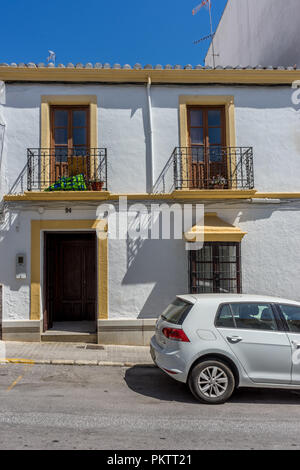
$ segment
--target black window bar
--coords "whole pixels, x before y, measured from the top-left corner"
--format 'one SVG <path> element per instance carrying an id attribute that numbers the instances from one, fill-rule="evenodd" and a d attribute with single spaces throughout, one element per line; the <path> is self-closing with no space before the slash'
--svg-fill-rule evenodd
<path id="1" fill-rule="evenodd" d="M 208 147 L 202 146 L 196 146 L 194 147 L 176 147 L 173 152 L 174 178 L 174 185 L 175 189 L 229 189 L 250 190 L 254 188 L 253 151 L 253 147 L 230 147 L 212 146 Z"/>
<path id="2" fill-rule="evenodd" d="M 82 174 L 88 190 L 107 190 L 107 148 L 85 148 L 81 147 L 75 148 L 70 148 L 56 147 L 55 149 L 47 148 L 27 148 L 27 187 L 28 191 L 40 191 L 59 181 L 61 178 L 75 176 Z"/>

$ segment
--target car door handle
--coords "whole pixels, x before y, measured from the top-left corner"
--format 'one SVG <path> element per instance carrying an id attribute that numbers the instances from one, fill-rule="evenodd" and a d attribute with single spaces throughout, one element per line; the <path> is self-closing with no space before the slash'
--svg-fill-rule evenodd
<path id="1" fill-rule="evenodd" d="M 294 341 L 292 341 L 293 346 L 297 349 L 300 349 L 300 343 L 298 343 Z"/>
<path id="2" fill-rule="evenodd" d="M 234 344 L 236 343 L 240 343 L 238 342 L 242 341 L 243 338 L 238 336 L 228 336 L 227 339 L 229 342 Z"/>

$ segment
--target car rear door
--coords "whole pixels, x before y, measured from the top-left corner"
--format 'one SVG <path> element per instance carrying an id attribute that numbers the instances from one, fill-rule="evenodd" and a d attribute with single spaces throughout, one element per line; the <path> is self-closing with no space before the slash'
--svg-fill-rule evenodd
<path id="1" fill-rule="evenodd" d="M 291 382 L 291 349 L 289 339 L 285 331 L 280 331 L 282 330 L 278 313 L 271 304 L 257 302 L 244 302 L 242 303 L 231 303 L 220 306 L 216 323 L 217 328 L 241 364 L 252 381 L 258 383 L 283 383 L 287 384 Z"/>
<path id="2" fill-rule="evenodd" d="M 300 385 L 300 305 L 284 304 L 278 304 L 282 318 L 286 325 L 288 338 L 289 338 L 291 350 L 292 374 L 292 383 L 296 385 Z"/>

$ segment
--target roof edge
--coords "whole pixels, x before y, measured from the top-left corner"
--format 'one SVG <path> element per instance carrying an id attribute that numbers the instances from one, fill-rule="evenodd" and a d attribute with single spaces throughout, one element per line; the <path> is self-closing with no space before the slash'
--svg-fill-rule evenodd
<path id="1" fill-rule="evenodd" d="M 152 83 L 182 83 L 186 84 L 190 83 L 199 84 L 210 83 L 231 84 L 287 84 L 291 85 L 293 81 L 300 79 L 300 69 L 279 67 L 277 68 L 270 67 L 266 68 L 218 67 L 214 69 L 210 67 L 196 66 L 186 66 L 184 69 L 180 68 L 147 68 L 141 69 L 133 68 L 97 68 L 77 67 L 39 67 L 0 65 L 0 79 L 7 82 L 12 81 L 24 81 L 41 82 L 45 81 L 54 82 L 112 82 L 142 83 L 147 82 L 150 76 Z"/>

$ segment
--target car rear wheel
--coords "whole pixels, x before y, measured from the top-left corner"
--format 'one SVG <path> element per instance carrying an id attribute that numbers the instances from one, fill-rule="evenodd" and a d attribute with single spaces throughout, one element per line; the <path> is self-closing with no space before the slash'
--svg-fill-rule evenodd
<path id="1" fill-rule="evenodd" d="M 209 404 L 221 404 L 227 401 L 234 391 L 235 383 L 234 375 L 228 366 L 222 362 L 217 360 L 209 360 L 197 364 L 191 371 L 188 382 L 189 387 L 194 396 L 201 402 Z"/>

